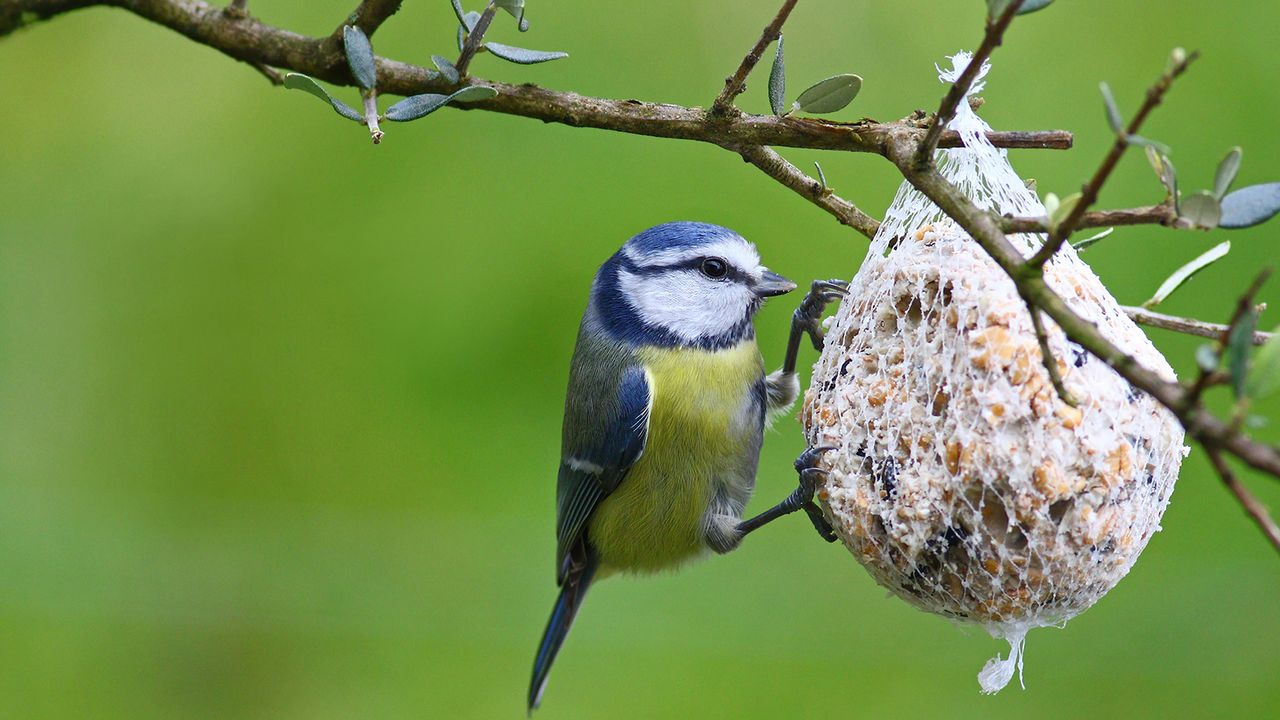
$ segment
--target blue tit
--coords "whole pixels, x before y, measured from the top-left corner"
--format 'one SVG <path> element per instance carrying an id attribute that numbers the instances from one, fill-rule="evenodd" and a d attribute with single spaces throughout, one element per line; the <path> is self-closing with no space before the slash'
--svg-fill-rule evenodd
<path id="1" fill-rule="evenodd" d="M 799 341 L 807 331 L 818 348 L 822 338 L 817 321 L 827 303 L 845 290 L 837 281 L 818 282 L 794 316 L 784 367 L 766 376 L 752 321 L 766 299 L 793 291 L 797 285 L 764 267 L 754 246 L 730 229 L 704 223 L 674 222 L 653 227 L 628 240 L 595 274 L 572 361 L 565 410 L 557 491 L 557 581 L 561 590 L 536 655 L 528 698 L 530 713 L 539 704 L 550 668 L 592 582 L 619 572 L 642 574 L 676 567 L 709 552 L 724 553 L 736 548 L 746 534 L 782 515 L 804 509 L 826 540 L 835 538 L 812 500 L 818 474 L 813 450 L 796 462 L 802 479 L 796 491 L 772 509 L 744 522 L 742 515 L 753 490 L 766 419 L 792 405 L 800 389 L 795 367 Z"/>

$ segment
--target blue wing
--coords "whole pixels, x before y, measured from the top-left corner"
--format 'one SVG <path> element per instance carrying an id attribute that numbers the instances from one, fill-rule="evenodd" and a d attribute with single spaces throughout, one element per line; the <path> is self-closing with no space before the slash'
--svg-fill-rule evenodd
<path id="1" fill-rule="evenodd" d="M 584 528 L 596 508 L 619 484 L 642 453 L 645 445 L 652 393 L 646 373 L 637 363 L 598 363 L 599 355 L 580 345 L 579 356 L 585 353 L 584 362 L 576 362 L 571 377 L 564 429 L 565 437 L 558 476 L 557 507 L 557 581 L 561 584 L 575 562 L 573 550 L 582 537 Z"/>

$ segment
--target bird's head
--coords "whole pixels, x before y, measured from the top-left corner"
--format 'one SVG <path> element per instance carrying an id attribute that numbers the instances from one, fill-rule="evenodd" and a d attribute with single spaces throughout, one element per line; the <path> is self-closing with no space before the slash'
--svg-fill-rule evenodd
<path id="1" fill-rule="evenodd" d="M 592 311 L 605 330 L 617 338 L 638 343 L 723 348 L 752 336 L 751 320 L 766 298 L 791 292 L 797 285 L 764 267 L 754 246 L 735 232 L 716 225 L 692 222 L 674 222 L 653 227 L 633 237 L 601 267 L 593 286 Z"/>

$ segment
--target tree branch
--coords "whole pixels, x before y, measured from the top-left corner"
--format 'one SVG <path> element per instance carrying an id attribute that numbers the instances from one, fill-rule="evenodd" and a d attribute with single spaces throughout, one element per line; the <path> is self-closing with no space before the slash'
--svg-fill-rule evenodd
<path id="1" fill-rule="evenodd" d="M 833 216 L 840 222 L 869 238 L 873 238 L 879 227 L 879 221 L 864 213 L 853 204 L 835 194 L 816 180 L 801 171 L 772 149 L 761 146 L 744 146 L 736 150 L 744 160 L 760 169 L 768 175 Z"/>
<path id="2" fill-rule="evenodd" d="M 700 141 L 733 148 L 750 145 L 763 145 L 884 154 L 889 137 L 903 130 L 913 137 L 923 136 L 924 131 L 901 123 L 837 123 L 813 119 L 755 116 L 710 120 L 701 108 L 626 100 L 603 99 L 541 88 L 533 85 L 515 85 L 471 77 L 465 84 L 480 84 L 492 87 L 500 94 L 492 99 L 447 107 L 491 111 L 579 127 L 588 127 L 639 135 Z M 238 20 L 226 17 L 220 9 L 195 0 L 7 0 L 0 8 L 0 37 L 21 25 L 26 12 L 41 20 L 75 9 L 97 5 L 121 7 L 239 60 L 299 72 L 334 84 L 355 85 L 339 43 L 334 44 L 267 25 L 253 18 Z M 446 94 L 458 88 L 421 66 L 377 58 L 379 93 L 406 96 L 429 92 Z M 1008 148 L 1067 149 L 1072 145 L 1072 134 L 1065 131 L 1000 132 L 987 135 L 996 146 Z M 959 136 L 952 132 L 943 134 L 939 147 L 959 147 Z"/>
<path id="3" fill-rule="evenodd" d="M 1075 229 L 1105 227 L 1114 227 L 1150 224 L 1174 227 L 1179 225 L 1175 210 L 1171 205 L 1162 204 L 1152 206 L 1091 212 L 1085 213 L 1075 225 Z M 1006 233 L 1042 233 L 1050 231 L 1046 217 L 1015 217 L 1005 216 L 1001 221 L 1001 229 Z"/>
<path id="4" fill-rule="evenodd" d="M 1089 182 L 1083 186 L 1081 198 L 1068 216 L 1051 231 L 1045 243 L 1029 260 L 1029 264 L 1039 267 L 1049 261 L 1075 229 L 1085 212 L 1095 204 L 1103 186 L 1131 143 L 1130 138 L 1139 132 L 1150 113 L 1161 104 L 1165 95 L 1176 79 L 1183 74 L 1199 54 L 1193 52 L 1172 64 L 1152 87 L 1147 90 L 1144 102 L 1123 132 L 1118 132 L 1111 148 Z"/>
<path id="5" fill-rule="evenodd" d="M 1209 339 L 1220 339 L 1229 329 L 1228 325 L 1162 314 L 1138 307 L 1125 306 L 1121 308 L 1135 323 Z M 1255 331 L 1252 340 L 1253 345 L 1263 345 L 1274 336 L 1271 332 Z"/>
<path id="6" fill-rule="evenodd" d="M 1280 528 L 1272 518 L 1266 508 L 1236 477 L 1222 456 L 1220 451 L 1215 448 L 1206 446 L 1206 452 L 1212 465 L 1226 486 L 1235 496 L 1246 512 L 1254 521 L 1274 547 L 1280 552 Z"/>
<path id="7" fill-rule="evenodd" d="M 923 140 L 916 149 L 914 166 L 921 169 L 932 165 L 934 152 L 946 127 L 954 118 L 959 105 L 963 101 L 985 62 L 1001 43 L 1005 32 L 1025 0 L 1012 0 L 999 17 L 988 21 L 983 41 L 973 56 L 969 64 L 948 90 Z"/>
<path id="8" fill-rule="evenodd" d="M 358 7 L 349 15 L 346 21 L 336 29 L 331 37 L 341 40 L 343 26 L 351 24 L 361 29 L 367 37 L 371 37 L 386 19 L 397 12 L 402 4 L 402 0 L 362 0 Z"/>
<path id="9" fill-rule="evenodd" d="M 761 36 L 742 61 L 734 74 L 726 79 L 725 87 L 715 100 L 710 111 L 714 115 L 722 115 L 730 108 L 734 100 L 744 89 L 746 79 L 759 61 L 768 45 L 780 37 L 781 30 L 798 0 L 785 0 L 776 16 L 764 30 Z"/>

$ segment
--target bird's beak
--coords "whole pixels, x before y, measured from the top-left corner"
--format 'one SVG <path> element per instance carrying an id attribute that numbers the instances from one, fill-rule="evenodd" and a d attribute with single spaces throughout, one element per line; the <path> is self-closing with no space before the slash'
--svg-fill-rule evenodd
<path id="1" fill-rule="evenodd" d="M 760 280 L 755 283 L 753 288 L 756 295 L 760 297 L 770 297 L 783 295 L 796 289 L 797 285 L 788 279 L 776 273 L 767 270 L 762 273 Z"/>

